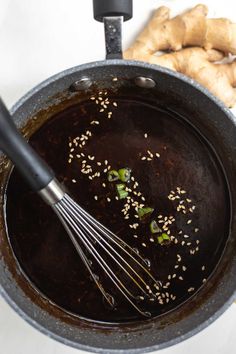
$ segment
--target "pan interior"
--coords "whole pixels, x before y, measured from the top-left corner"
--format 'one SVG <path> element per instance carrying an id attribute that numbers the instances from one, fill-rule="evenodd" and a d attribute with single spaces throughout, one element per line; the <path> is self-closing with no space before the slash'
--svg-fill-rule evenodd
<path id="1" fill-rule="evenodd" d="M 145 309 L 149 310 L 153 316 L 158 316 L 175 309 L 186 301 L 203 286 L 214 270 L 221 257 L 228 237 L 230 210 L 229 194 L 226 179 L 220 162 L 215 153 L 205 139 L 182 117 L 175 113 L 144 101 L 127 96 L 111 96 L 106 102 L 106 93 L 102 92 L 96 97 L 76 104 L 53 116 L 31 136 L 30 142 L 33 146 L 54 170 L 59 180 L 63 182 L 78 203 L 130 245 L 138 250 L 142 256 L 150 261 L 152 273 L 163 284 L 157 295 L 159 301 L 145 303 Z M 9 178 L 6 193 L 6 221 L 11 245 L 22 271 L 34 287 L 45 297 L 65 311 L 92 321 L 119 322 L 136 321 L 142 319 L 117 292 L 109 281 L 93 262 L 94 272 L 100 277 L 100 281 L 114 298 L 117 304 L 116 309 L 111 309 L 104 301 L 99 291 L 91 280 L 84 266 L 67 235 L 51 209 L 41 201 L 39 197 L 30 190 L 14 168 Z M 148 219 L 141 222 L 135 217 L 137 213 L 132 205 L 128 212 L 129 218 L 120 211 L 124 208 L 125 200 L 117 200 L 116 186 L 117 182 L 112 183 L 107 180 L 107 167 L 117 170 L 126 167 L 131 168 L 133 180 L 127 187 L 131 189 L 129 195 L 143 205 L 155 209 Z M 170 242 L 159 245 L 157 235 L 150 232 L 149 225 L 152 220 L 156 220 L 163 233 L 169 232 Z M 83 166 L 91 165 L 93 173 L 82 173 Z M 100 174 L 91 179 L 87 178 L 97 172 Z M 87 137 L 80 140 L 75 140 L 83 135 Z M 140 224 L 136 228 L 130 227 L 136 223 Z"/>

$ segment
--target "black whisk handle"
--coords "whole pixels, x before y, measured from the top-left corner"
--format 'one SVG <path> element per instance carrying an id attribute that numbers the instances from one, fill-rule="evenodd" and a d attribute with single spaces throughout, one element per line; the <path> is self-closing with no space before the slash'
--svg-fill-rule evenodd
<path id="1" fill-rule="evenodd" d="M 27 142 L 17 129 L 7 108 L 3 102 L 0 97 L 0 149 L 7 155 L 17 168 L 30 185 L 34 191 L 38 191 L 46 187 L 54 178 L 54 173 L 49 167 L 33 149 Z"/>

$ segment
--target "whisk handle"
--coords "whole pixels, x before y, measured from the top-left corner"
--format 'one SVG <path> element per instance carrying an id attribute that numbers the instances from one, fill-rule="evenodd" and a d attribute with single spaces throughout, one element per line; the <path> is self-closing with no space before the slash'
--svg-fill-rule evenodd
<path id="1" fill-rule="evenodd" d="M 54 173 L 49 167 L 33 149 L 27 142 L 26 140 L 17 129 L 7 108 L 0 97 L 0 149 L 7 155 L 17 168 L 30 185 L 34 191 L 38 191 L 46 187 L 54 178 Z"/>

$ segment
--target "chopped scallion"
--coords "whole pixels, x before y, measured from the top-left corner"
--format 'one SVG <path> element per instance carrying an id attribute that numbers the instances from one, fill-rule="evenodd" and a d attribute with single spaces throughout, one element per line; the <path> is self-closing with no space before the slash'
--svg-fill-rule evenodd
<path id="1" fill-rule="evenodd" d="M 162 236 L 158 236 L 157 239 L 159 244 L 162 244 L 164 240 L 163 240 Z"/>
<path id="2" fill-rule="evenodd" d="M 116 170 L 112 170 L 108 172 L 108 176 L 106 177 L 108 177 L 108 181 L 111 182 L 115 181 L 119 179 L 119 174 Z"/>
<path id="3" fill-rule="evenodd" d="M 170 237 L 165 233 L 162 233 L 161 235 L 157 237 L 157 240 L 159 244 L 168 243 L 170 243 L 166 241 L 170 241 Z"/>
<path id="4" fill-rule="evenodd" d="M 152 220 L 150 224 L 150 229 L 151 233 L 158 233 L 162 232 L 162 231 L 158 225 L 159 224 L 155 221 L 157 220 Z"/>
<path id="5" fill-rule="evenodd" d="M 125 185 L 123 184 L 117 184 L 116 186 L 117 192 L 119 199 L 124 199 L 128 196 L 128 192 L 124 189 L 125 187 Z"/>
<path id="6" fill-rule="evenodd" d="M 119 178 L 122 182 L 128 182 L 130 180 L 131 174 L 131 169 L 127 168 L 123 168 L 118 170 Z"/>
<path id="7" fill-rule="evenodd" d="M 141 220 L 145 215 L 150 214 L 154 211 L 154 209 L 149 207 L 148 207 L 144 208 L 139 208 L 137 212 L 138 214 L 138 216 Z"/>
<path id="8" fill-rule="evenodd" d="M 165 240 L 170 240 L 170 238 L 166 233 L 162 233 L 161 235 L 164 241 Z"/>
<path id="9" fill-rule="evenodd" d="M 124 184 L 117 184 L 116 187 L 117 191 L 119 191 L 124 190 L 125 186 Z"/>
<path id="10" fill-rule="evenodd" d="M 124 199 L 128 196 L 128 192 L 124 190 L 119 190 L 118 193 L 119 199 Z"/>

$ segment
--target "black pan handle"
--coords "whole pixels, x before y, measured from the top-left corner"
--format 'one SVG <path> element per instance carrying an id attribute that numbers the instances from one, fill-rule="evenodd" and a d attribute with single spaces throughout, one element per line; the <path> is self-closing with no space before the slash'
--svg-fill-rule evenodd
<path id="1" fill-rule="evenodd" d="M 103 22 L 104 17 L 118 17 L 120 16 L 124 18 L 124 21 L 128 20 L 132 18 L 133 10 L 133 1 L 131 0 L 93 0 L 94 18 L 98 21 Z"/>
<path id="2" fill-rule="evenodd" d="M 106 59 L 122 59 L 122 22 L 123 18 L 126 21 L 132 17 L 133 8 L 133 4 L 132 0 L 93 0 L 94 18 L 99 21 L 104 23 L 105 34 L 106 50 Z"/>
<path id="3" fill-rule="evenodd" d="M 54 173 L 49 167 L 39 156 L 27 142 L 17 129 L 8 110 L 3 102 L 0 97 L 0 148 L 11 160 L 23 176 L 28 182 L 34 191 L 38 191 L 46 187 L 54 178 Z"/>

